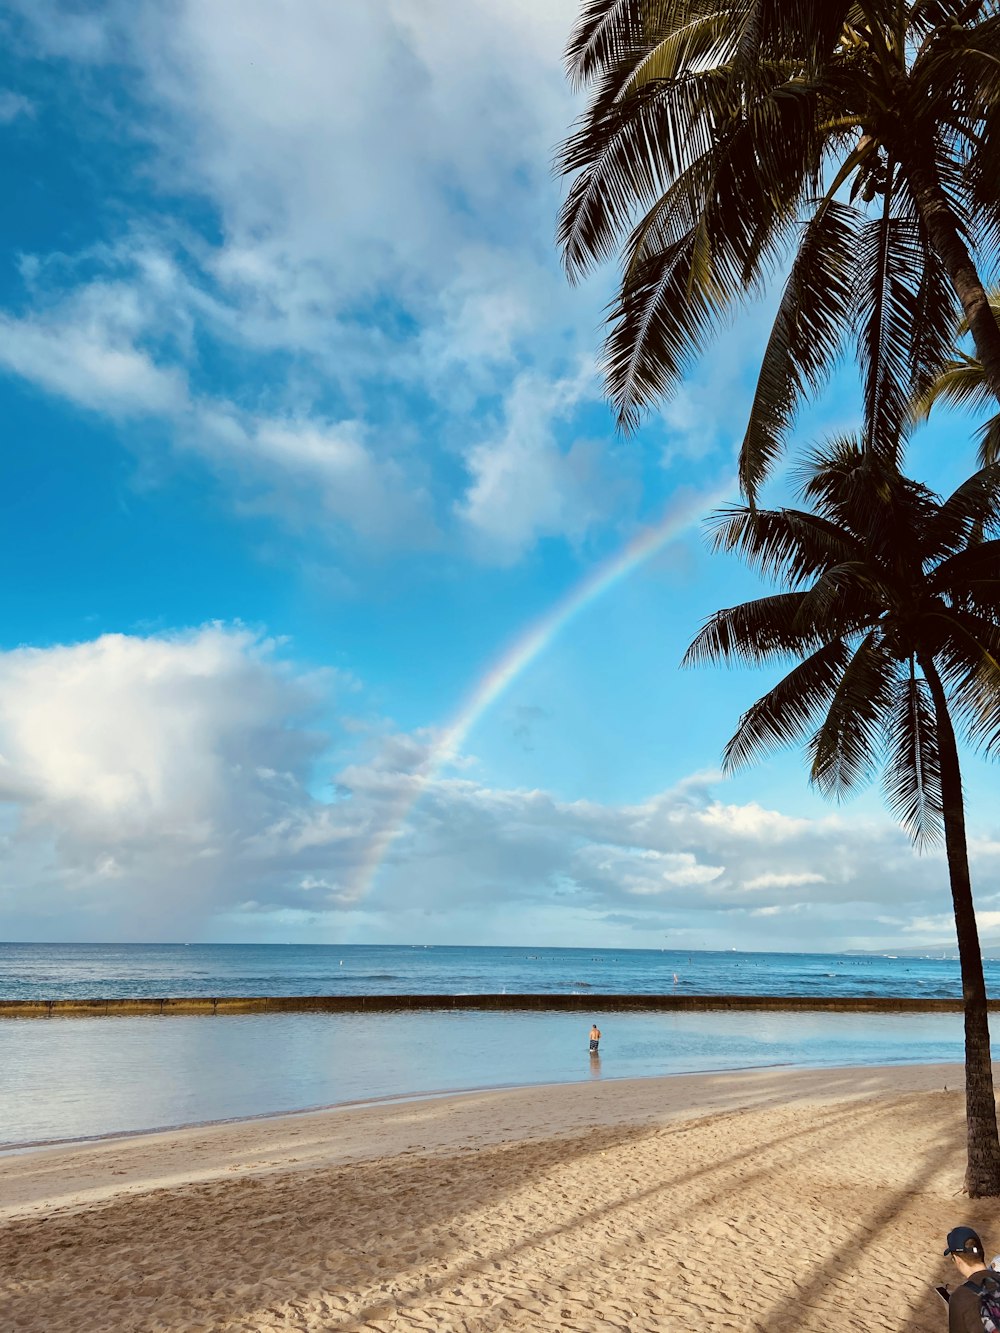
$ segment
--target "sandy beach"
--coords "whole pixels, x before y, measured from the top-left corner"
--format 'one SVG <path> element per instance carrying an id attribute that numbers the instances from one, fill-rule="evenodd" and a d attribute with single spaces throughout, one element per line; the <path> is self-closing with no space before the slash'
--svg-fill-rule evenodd
<path id="1" fill-rule="evenodd" d="M 1000 1208 L 961 1196 L 964 1143 L 962 1076 L 957 1065 L 829 1071 L 772 1070 L 495 1091 L 336 1110 L 21 1152 L 0 1157 L 0 1306 L 5 1330 L 161 1330 L 639 1330 L 938 1330 L 946 1314 L 931 1284 L 955 1279 L 941 1256 L 944 1233 L 959 1221 L 979 1226 L 991 1251 L 1000 1248 Z"/>

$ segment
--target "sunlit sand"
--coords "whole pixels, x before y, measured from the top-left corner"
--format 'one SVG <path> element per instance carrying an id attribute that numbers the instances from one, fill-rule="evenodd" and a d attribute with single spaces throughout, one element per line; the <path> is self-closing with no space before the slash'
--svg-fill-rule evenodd
<path id="1" fill-rule="evenodd" d="M 771 1070 L 501 1091 L 238 1123 L 15 1154 L 0 1159 L 0 1299 L 5 1328 L 53 1333 L 69 1330 L 455 1329 L 674 1330 L 937 1330 L 945 1314 L 931 1284 L 953 1278 L 941 1257 L 945 1232 L 959 1221 L 980 1227 L 989 1247 L 1000 1240 L 1000 1218 L 990 1201 L 971 1203 L 959 1194 L 964 1167 L 963 1075 L 957 1066 L 912 1066 L 878 1070 Z"/>

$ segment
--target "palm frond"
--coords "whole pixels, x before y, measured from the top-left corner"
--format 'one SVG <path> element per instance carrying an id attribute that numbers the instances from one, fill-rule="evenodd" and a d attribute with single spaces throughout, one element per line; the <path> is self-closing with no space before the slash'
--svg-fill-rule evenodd
<path id="1" fill-rule="evenodd" d="M 563 174 L 578 173 L 560 211 L 557 239 L 569 278 L 576 281 L 591 265 L 616 255 L 620 234 L 630 225 L 637 209 L 658 199 L 667 187 L 678 202 L 703 192 L 711 175 L 713 146 L 712 127 L 725 106 L 726 84 L 711 68 L 668 82 L 648 84 L 622 97 L 599 98 L 561 149 L 556 168 Z"/>
<path id="2" fill-rule="evenodd" d="M 907 15 L 907 22 L 919 33 L 923 35 L 936 33 L 940 28 L 962 22 L 973 22 L 986 8 L 991 0 L 916 0 L 910 6 Z"/>
<path id="3" fill-rule="evenodd" d="M 590 80 L 600 71 L 617 62 L 640 45 L 644 31 L 643 15 L 648 7 L 646 0 L 584 0 L 580 16 L 571 34 L 565 53 L 567 71 L 572 82 L 578 87 Z"/>
<path id="4" fill-rule="evenodd" d="M 951 557 L 938 566 L 930 578 L 932 587 L 954 586 L 954 578 L 960 578 L 965 556 L 971 558 L 966 548 L 972 543 L 978 544 L 1000 530 L 1000 464 L 994 463 L 980 469 L 961 484 L 940 506 L 927 528 L 928 556 L 939 561 L 944 557 Z"/>
<path id="5" fill-rule="evenodd" d="M 942 25 L 913 62 L 910 71 L 911 82 L 922 104 L 934 115 L 947 108 L 953 121 L 965 122 L 968 129 L 973 130 L 980 124 L 984 112 L 995 104 L 1000 91 L 1000 68 L 997 64 L 997 54 L 1000 49 L 1000 13 L 991 5 L 983 8 L 975 21 L 965 20 Z"/>
<path id="6" fill-rule="evenodd" d="M 881 572 L 870 560 L 856 559 L 826 569 L 803 596 L 798 614 L 801 625 L 828 625 L 831 631 L 842 633 L 875 624 L 884 607 L 887 595 L 884 581 L 879 578 Z"/>
<path id="7" fill-rule="evenodd" d="M 850 656 L 850 650 L 844 641 L 834 640 L 816 651 L 797 666 L 744 713 L 736 731 L 726 746 L 723 755 L 723 767 L 726 772 L 748 765 L 773 748 L 792 745 L 805 737 L 833 695 Z"/>
<path id="8" fill-rule="evenodd" d="M 871 535 L 886 518 L 890 509 L 899 474 L 892 462 L 881 453 L 866 450 L 864 440 L 854 436 L 836 436 L 809 450 L 794 471 L 799 482 L 801 495 L 829 522 L 850 535 L 856 542 L 869 543 Z"/>
<path id="9" fill-rule="evenodd" d="M 608 393 L 616 409 L 620 428 L 634 429 L 643 411 L 678 382 L 686 366 L 717 328 L 723 314 L 758 289 L 778 260 L 793 229 L 800 196 L 817 184 L 821 162 L 809 87 L 777 90 L 718 132 L 718 141 L 684 179 L 682 196 L 672 187 L 661 201 L 636 226 L 626 248 L 623 280 L 611 314 L 604 361 Z"/>
<path id="10" fill-rule="evenodd" d="M 804 63 L 815 64 L 829 56 L 843 29 L 845 19 L 851 8 L 850 0 L 823 0 L 823 4 L 808 0 L 756 0 L 759 16 L 756 34 L 760 49 L 767 52 L 794 52 Z M 754 0 L 743 0 L 742 9 L 749 9 Z"/>
<path id="11" fill-rule="evenodd" d="M 818 390 L 828 377 L 840 353 L 854 296 L 851 278 L 855 268 L 855 249 L 861 218 L 855 208 L 828 199 L 804 229 L 763 356 L 748 423 L 740 453 L 740 480 L 742 489 L 751 499 L 784 447 L 798 409 L 807 394 Z"/>
<path id="12" fill-rule="evenodd" d="M 710 5 L 707 12 L 693 12 L 681 23 L 664 32 L 657 32 L 656 38 L 632 64 L 624 91 L 630 92 L 649 83 L 673 80 L 685 73 L 707 66 L 717 67 L 728 63 L 739 45 L 739 33 L 734 29 L 729 15 L 723 6 Z"/>
<path id="13" fill-rule="evenodd" d="M 695 278 L 703 252 L 703 237 L 699 224 L 693 224 L 682 240 L 637 267 L 628 288 L 622 291 L 613 314 L 614 322 L 605 346 L 603 365 L 608 393 L 616 412 L 619 427 L 627 432 L 638 428 L 643 410 L 679 381 L 691 354 L 703 346 L 711 333 L 716 317 L 728 306 L 728 299 L 703 282 L 696 286 Z"/>
<path id="14" fill-rule="evenodd" d="M 946 361 L 941 371 L 913 401 L 911 410 L 915 419 L 924 420 L 938 404 L 975 410 L 981 410 L 994 404 L 996 400 L 982 365 L 977 359 L 960 352 L 957 356 Z"/>
<path id="15" fill-rule="evenodd" d="M 841 799 L 870 778 L 880 756 L 883 717 L 891 702 L 898 665 L 885 649 L 878 630 L 874 629 L 866 635 L 846 666 L 834 692 L 825 718 L 808 745 L 811 781 L 827 796 Z"/>
<path id="16" fill-rule="evenodd" d="M 962 728 L 969 743 L 989 755 L 1000 749 L 1000 628 L 995 618 L 989 619 L 959 608 L 951 608 L 947 614 L 938 617 L 940 637 L 935 657 L 941 675 L 947 686 L 953 715 Z"/>
<path id="17" fill-rule="evenodd" d="M 891 195 L 887 188 L 882 216 L 867 223 L 860 237 L 859 282 L 855 294 L 859 357 L 863 376 L 865 436 L 869 448 L 894 464 L 898 462 L 900 441 L 910 418 L 910 402 L 931 380 L 950 350 L 956 313 L 956 301 L 939 260 L 929 246 L 919 223 L 913 217 L 891 213 Z"/>
<path id="18" fill-rule="evenodd" d="M 977 459 L 984 468 L 1000 462 L 1000 412 L 991 416 L 977 430 L 976 435 L 978 440 Z"/>
<path id="19" fill-rule="evenodd" d="M 1000 106 L 995 99 L 986 103 L 974 136 L 965 134 L 970 149 L 965 156 L 962 186 L 979 251 L 987 256 L 995 256 L 1000 245 L 1000 219 L 997 208 L 997 183 L 1000 178 Z M 994 314 L 1000 319 L 1000 311 L 994 307 Z"/>
<path id="20" fill-rule="evenodd" d="M 928 591 L 937 596 L 945 596 L 955 603 L 961 604 L 969 587 L 976 582 L 1000 578 L 1000 539 L 992 539 L 960 550 L 937 565 L 929 574 L 927 580 Z"/>
<path id="21" fill-rule="evenodd" d="M 777 577 L 792 588 L 820 575 L 828 568 L 859 557 L 862 553 L 862 546 L 842 529 L 818 515 L 798 510 L 761 510 L 745 506 L 723 507 L 710 517 L 706 524 L 712 548 L 717 551 L 738 552 L 755 568 L 766 576 Z"/>
<path id="22" fill-rule="evenodd" d="M 815 630 L 803 624 L 799 612 L 804 593 L 791 592 L 772 595 L 718 611 L 708 619 L 685 653 L 681 665 L 690 666 L 721 661 L 753 665 L 778 657 L 815 650 L 824 640 Z"/>
<path id="23" fill-rule="evenodd" d="M 920 577 L 925 560 L 926 530 L 937 513 L 937 499 L 928 488 L 901 475 L 892 458 L 866 451 L 863 443 L 851 437 L 841 437 L 828 442 L 811 452 L 801 470 L 803 494 L 824 517 L 863 543 L 866 560 L 870 563 L 872 583 L 886 587 L 909 571 L 908 577 Z"/>
<path id="24" fill-rule="evenodd" d="M 571 277 L 615 253 L 622 259 L 622 282 L 608 314 L 604 360 L 608 389 L 621 428 L 629 430 L 655 401 L 674 389 L 687 366 L 739 303 L 757 293 L 794 252 L 791 278 L 765 354 L 742 452 L 741 481 L 749 497 L 782 449 L 800 401 L 820 387 L 848 337 L 856 343 L 865 386 L 865 448 L 895 454 L 910 422 L 905 400 L 913 390 L 920 398 L 943 363 L 963 265 L 952 238 L 967 249 L 973 285 L 1000 255 L 1000 9 L 991 0 L 669 0 L 582 0 L 582 15 L 566 50 L 571 77 L 588 87 L 588 107 L 561 154 L 560 169 L 574 177 L 560 220 L 560 245 Z M 841 208 L 839 189 L 849 189 L 866 221 L 852 255 L 839 240 L 821 245 L 822 212 Z M 1000 449 L 1000 421 L 988 431 L 983 457 L 991 461 Z M 855 303 L 848 312 L 845 285 L 853 285 Z M 896 79 L 901 56 L 907 77 Z"/>
<path id="25" fill-rule="evenodd" d="M 939 375 L 942 364 L 954 350 L 954 325 L 961 309 L 949 275 L 941 258 L 930 242 L 925 226 L 918 216 L 907 187 L 901 192 L 909 201 L 903 205 L 912 211 L 912 244 L 916 257 L 914 261 L 904 258 L 904 264 L 915 262 L 921 277 L 914 290 L 913 320 L 909 349 L 910 383 L 906 392 L 910 395 L 920 397 Z M 899 425 L 904 432 L 909 423 L 907 414 L 904 409 L 904 419 Z"/>
<path id="26" fill-rule="evenodd" d="M 923 849 L 939 841 L 943 833 L 943 804 L 940 760 L 935 713 L 927 682 L 915 677 L 911 671 L 910 676 L 896 683 L 894 696 L 885 720 L 886 763 L 884 773 L 884 791 L 887 804 L 918 847 Z"/>

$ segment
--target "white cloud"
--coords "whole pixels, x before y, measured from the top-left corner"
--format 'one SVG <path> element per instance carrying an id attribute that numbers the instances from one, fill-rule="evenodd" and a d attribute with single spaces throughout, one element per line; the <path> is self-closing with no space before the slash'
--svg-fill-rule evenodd
<path id="1" fill-rule="evenodd" d="M 241 505 L 325 523 L 331 516 L 363 539 L 391 545 L 424 545 L 435 538 L 430 496 L 414 467 L 380 450 L 372 432 L 357 420 L 330 419 L 316 412 L 291 412 L 278 416 L 240 408 L 237 403 L 192 392 L 180 360 L 191 335 L 190 312 L 184 309 L 184 277 L 158 252 L 149 249 L 129 258 L 133 278 L 95 281 L 72 289 L 63 298 L 50 299 L 44 266 L 27 265 L 29 281 L 39 295 L 38 312 L 18 318 L 0 316 L 0 367 L 78 406 L 123 421 L 147 420 L 171 425 L 178 450 L 198 453 L 233 486 L 233 496 Z"/>
<path id="2" fill-rule="evenodd" d="M 925 941 L 936 944 L 946 941 L 950 943 L 955 931 L 954 917 L 950 913 L 942 912 L 919 915 L 906 922 L 901 928 L 901 932 L 908 937 L 918 937 L 918 941 Z M 977 924 L 981 936 L 1000 931 L 1000 910 L 985 910 L 979 907 L 976 912 Z M 908 938 L 907 944 L 915 942 Z M 975 888 L 975 872 L 973 875 Z"/>
<path id="3" fill-rule="evenodd" d="M 30 118 L 34 116 L 36 111 L 35 104 L 25 96 L 7 89 L 0 89 L 0 125 L 8 125 L 20 118 Z"/>
<path id="4" fill-rule="evenodd" d="M 62 824 L 105 825 L 130 835 L 165 821 L 173 830 L 196 830 L 197 839 L 221 802 L 228 801 L 235 775 L 250 775 L 253 782 L 274 780 L 296 760 L 297 745 L 271 731 L 292 700 L 302 710 L 311 703 L 302 683 L 285 682 L 274 660 L 274 645 L 245 630 L 210 626 L 195 632 L 151 639 L 109 634 L 89 643 L 44 649 L 20 648 L 0 655 L 0 707 L 4 795 L 59 810 Z M 256 750 L 266 731 L 268 743 L 266 756 Z"/>
<path id="5" fill-rule="evenodd" d="M 624 893 L 633 896 L 659 896 L 668 894 L 675 888 L 710 884 L 725 873 L 724 866 L 702 864 L 691 852 L 664 852 L 643 848 L 631 848 L 591 845 L 581 850 L 574 859 L 574 866 L 582 878 L 594 875 Z"/>
<path id="6" fill-rule="evenodd" d="M 745 881 L 743 887 L 748 890 L 774 888 L 783 888 L 811 884 L 826 883 L 826 876 L 812 872 L 783 873 L 765 872 Z"/>
<path id="7" fill-rule="evenodd" d="M 248 488 L 272 485 L 280 471 L 319 482 L 311 496 L 301 487 L 297 514 L 334 515 L 365 539 L 424 544 L 442 527 L 485 559 L 509 563 L 547 536 L 579 542 L 622 501 L 601 442 L 566 437 L 575 408 L 600 394 L 593 371 L 577 372 L 603 293 L 571 291 L 559 270 L 551 235 L 559 191 L 550 174 L 551 151 L 574 114 L 560 53 L 576 12 L 575 0 L 539 5 L 522 0 L 487 0 L 463 11 L 460 23 L 449 0 L 400 0 L 358 7 L 297 0 L 294 20 L 267 0 L 182 1 L 168 12 L 150 0 L 111 4 L 85 17 L 67 2 L 21 3 L 21 41 L 50 57 L 107 65 L 132 88 L 145 168 L 173 199 L 189 200 L 213 221 L 203 234 L 184 222 L 184 204 L 157 217 L 155 194 L 119 235 L 74 256 L 29 257 L 23 266 L 34 308 L 21 317 L 0 314 L 0 365 L 48 391 L 121 420 L 145 413 L 165 420 L 176 442 L 239 469 Z M 224 387 L 207 389 L 203 352 L 214 341 L 238 346 L 246 368 Z M 471 481 L 456 507 L 452 455 L 462 455 Z M 504 405 L 496 432 L 484 439 L 482 425 L 499 399 Z"/>
<path id="8" fill-rule="evenodd" d="M 533 187 L 545 182 L 554 128 L 563 124 L 568 99 L 560 67 L 560 49 L 575 12 L 572 0 L 542 6 L 490 0 L 463 11 L 460 23 L 448 0 L 397 0 L 385 5 L 340 6 L 320 0 L 299 0 L 292 24 L 287 11 L 264 0 L 223 0 L 210 6 L 187 0 L 166 13 L 157 4 L 138 5 L 125 22 L 153 105 L 169 112 L 180 132 L 164 148 L 172 172 L 215 199 L 222 212 L 228 242 L 244 255 L 258 250 L 273 271 L 316 262 L 331 295 L 356 297 L 401 282 L 404 296 L 435 291 L 453 270 L 458 249 L 470 242 L 480 245 L 484 222 L 530 213 L 540 220 L 548 204 Z M 183 133 L 193 121 L 199 134 L 191 144 Z M 515 194 L 508 186 L 516 172 L 524 178 Z"/>
<path id="9" fill-rule="evenodd" d="M 239 413 L 230 403 L 197 403 L 186 445 L 207 454 L 224 475 L 235 474 L 238 480 L 253 491 L 254 499 L 243 504 L 289 513 L 298 521 L 303 515 L 324 518 L 331 516 L 362 538 L 388 546 L 426 545 L 436 538 L 430 498 L 422 484 L 396 458 L 379 456 L 366 428 L 358 421 L 329 421 L 314 417 L 259 417 Z M 268 488 L 262 497 L 261 483 Z"/>
<path id="10" fill-rule="evenodd" d="M 92 921 L 92 928 L 129 932 L 144 922 L 182 924 L 210 912 L 217 897 L 237 891 L 244 844 L 261 821 L 273 820 L 282 809 L 302 802 L 318 739 L 302 725 L 315 708 L 318 682 L 286 671 L 275 658 L 276 646 L 244 630 L 210 626 L 191 633 L 149 638 L 109 634 L 89 643 L 43 649 L 19 649 L 0 655 L 0 796 L 19 814 L 9 850 L 6 915 L 34 906 L 41 916 Z M 34 865 L 40 882 L 24 881 L 17 869 Z"/>
<path id="11" fill-rule="evenodd" d="M 288 9 L 265 0 L 182 0 L 167 11 L 151 0 L 110 4 L 81 30 L 79 59 L 116 60 L 118 70 L 132 69 L 135 93 L 147 112 L 139 133 L 157 148 L 156 169 L 170 189 L 211 201 L 219 216 L 222 240 L 201 258 L 220 290 L 241 313 L 231 332 L 291 348 L 328 340 L 340 317 L 349 319 L 355 339 L 370 320 L 356 317 L 373 298 L 389 299 L 432 326 L 452 326 L 454 355 L 468 359 L 476 339 L 489 360 L 516 329 L 538 318 L 529 275 L 534 265 L 555 274 L 551 236 L 557 191 L 549 172 L 552 149 L 571 117 L 573 103 L 562 72 L 561 51 L 576 12 L 575 0 L 538 5 L 521 0 L 485 0 L 456 16 L 450 0 L 396 0 L 380 5 L 331 5 L 325 0 L 297 0 L 292 23 Z M 36 44 L 49 54 L 69 55 L 64 33 L 81 19 L 70 4 L 20 5 Z"/>
<path id="12" fill-rule="evenodd" d="M 191 632 L 147 637 L 112 635 L 70 646 L 0 653 L 0 828 L 6 867 L 0 898 L 9 933 L 23 937 L 172 938 L 263 931 L 297 922 L 310 938 L 337 937 L 347 920 L 377 937 L 513 939 L 531 922 L 566 939 L 603 939 L 610 928 L 639 945 L 669 934 L 712 946 L 737 938 L 748 947 L 808 947 L 820 925 L 826 945 L 889 946 L 906 937 L 948 939 L 950 924 L 941 858 L 918 858 L 890 822 L 793 819 L 775 810 L 721 804 L 701 777 L 632 805 L 561 801 L 548 792 L 493 788 L 473 779 L 461 755 L 458 774 L 429 769 L 437 738 L 429 732 L 385 736 L 344 718 L 339 743 L 353 748 L 333 765 L 328 717 L 346 687 L 353 712 L 360 704 L 356 683 L 301 671 L 287 660 L 287 649 L 239 627 L 208 626 Z M 1000 928 L 1000 915 L 984 898 L 983 929 Z"/>
<path id="13" fill-rule="evenodd" d="M 596 399 L 600 391 L 592 371 L 585 367 L 573 376 L 550 380 L 528 370 L 518 375 L 504 401 L 502 425 L 495 436 L 469 447 L 464 456 L 471 481 L 456 510 L 472 533 L 476 550 L 502 563 L 513 562 L 541 538 L 559 536 L 579 543 L 595 525 L 608 519 L 622 501 L 624 486 L 611 474 L 605 449 L 583 438 L 563 446 L 557 437 L 557 424 L 571 419 L 581 404 Z"/>
<path id="14" fill-rule="evenodd" d="M 181 413 L 187 405 L 186 377 L 179 368 L 159 366 L 151 353 L 140 345 L 139 338 L 144 321 L 134 288 L 117 284 L 95 283 L 74 293 L 61 307 L 21 318 L 0 315 L 0 367 L 79 405 L 118 418 Z"/>
<path id="15" fill-rule="evenodd" d="M 727 841 L 734 839 L 747 840 L 757 843 L 778 844 L 798 838 L 811 826 L 808 820 L 787 816 L 780 812 L 767 809 L 754 802 L 741 806 L 728 805 L 714 801 L 695 814 L 694 818 L 707 830 Z M 836 828 L 843 827 L 834 815 L 823 822 Z"/>

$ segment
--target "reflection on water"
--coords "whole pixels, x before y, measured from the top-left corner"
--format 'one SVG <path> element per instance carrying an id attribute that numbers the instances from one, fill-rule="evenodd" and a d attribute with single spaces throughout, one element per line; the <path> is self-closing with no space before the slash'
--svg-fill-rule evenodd
<path id="1" fill-rule="evenodd" d="M 611 1013 L 598 1016 L 603 1033 L 600 1055 L 592 1059 L 587 1050 L 588 1021 L 572 1013 L 400 1012 L 375 1014 L 311 1013 L 152 1017 L 68 1018 L 0 1021 L 0 1137 L 6 1144 L 85 1136 L 284 1111 L 380 1097 L 454 1089 L 626 1077 L 783 1064 L 832 1066 L 961 1060 L 963 1019 L 960 1014 Z"/>

